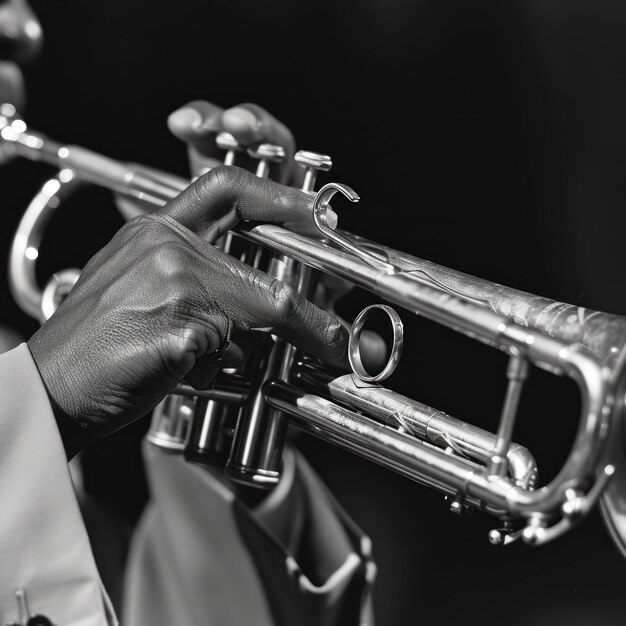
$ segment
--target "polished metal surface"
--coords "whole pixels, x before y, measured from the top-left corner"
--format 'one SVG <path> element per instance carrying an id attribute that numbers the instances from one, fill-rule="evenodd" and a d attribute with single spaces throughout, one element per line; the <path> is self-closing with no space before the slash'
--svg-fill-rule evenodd
<path id="1" fill-rule="evenodd" d="M 223 161 L 225 165 L 232 165 L 234 164 L 237 152 L 243 152 L 243 149 L 232 134 L 225 132 L 220 132 L 216 138 L 216 143 L 219 148 L 226 151 L 226 154 Z"/>
<path id="2" fill-rule="evenodd" d="M 280 163 L 284 161 L 285 157 L 285 151 L 281 146 L 265 143 L 263 143 L 247 150 L 249 156 L 258 160 L 256 175 L 263 178 L 268 177 L 270 172 L 270 163 Z"/>
<path id="3" fill-rule="evenodd" d="M 71 170 L 63 169 L 57 175 L 46 182 L 30 203 L 23 216 L 14 235 L 9 258 L 9 285 L 13 296 L 18 305 L 29 315 L 42 322 L 42 304 L 43 292 L 38 284 L 36 276 L 36 266 L 42 239 L 47 225 L 60 205 L 72 194 L 80 184 Z"/>
<path id="4" fill-rule="evenodd" d="M 403 347 L 404 334 L 402 321 L 397 313 L 393 308 L 386 305 L 374 304 L 363 309 L 355 319 L 352 325 L 349 336 L 348 354 L 349 362 L 355 375 L 364 382 L 379 382 L 387 379 L 395 370 L 400 361 Z M 393 333 L 391 350 L 387 362 L 380 372 L 373 374 L 367 372 L 361 357 L 361 333 L 365 324 L 372 312 L 378 310 L 384 311 L 391 321 Z"/>
<path id="5" fill-rule="evenodd" d="M 295 162 L 305 170 L 305 177 L 302 186 L 303 191 L 311 192 L 314 190 L 318 171 L 328 172 L 332 167 L 332 161 L 330 156 L 310 151 L 301 150 L 295 153 L 294 158 Z"/>
<path id="6" fill-rule="evenodd" d="M 329 221 L 327 211 L 333 196 L 339 192 L 352 202 L 359 202 L 359 197 L 355 191 L 346 185 L 334 183 L 328 183 L 317 193 L 313 206 L 313 218 L 316 226 L 324 238 L 353 254 L 358 259 L 375 268 L 391 273 L 395 271 L 394 266 L 381 257 L 358 245 L 353 244 L 350 240 L 335 230 L 336 226 Z"/>
<path id="7" fill-rule="evenodd" d="M 147 441 L 156 446 L 173 452 L 183 452 L 190 432 L 195 406 L 193 399 L 183 396 L 169 395 L 154 409 L 150 427 L 146 437 Z"/>
<path id="8" fill-rule="evenodd" d="M 320 231 L 318 238 L 306 237 L 274 225 L 243 225 L 233 234 L 274 254 L 270 266 L 260 269 L 279 272 L 282 279 L 299 281 L 305 295 L 316 272 L 327 273 L 374 293 L 387 303 L 418 314 L 508 354 L 508 389 L 496 434 L 489 433 L 374 384 L 309 363 L 298 364 L 293 346 L 278 342 L 268 346 L 249 377 L 249 386 L 234 393 L 233 407 L 243 400 L 245 420 L 240 419 L 230 454 L 231 467 L 270 486 L 278 479 L 281 444 L 288 417 L 292 424 L 450 496 L 452 511 L 473 507 L 503 518 L 503 524 L 489 535 L 492 543 L 504 545 L 516 539 L 535 544 L 551 540 L 575 525 L 600 499 L 602 513 L 612 538 L 626 556 L 626 478 L 622 436 L 626 318 L 557 302 L 460 273 L 337 229 L 325 214 L 332 196 L 338 192 L 355 202 L 359 196 L 347 186 L 333 183 L 323 186 L 314 200 L 313 218 Z M 510 440 L 525 373 L 531 365 L 574 380 L 580 390 L 581 406 L 578 431 L 571 452 L 556 476 L 547 485 L 537 485 L 537 468 L 530 453 Z M 24 122 L 9 115 L 0 119 L 1 152 L 45 161 L 72 173 L 72 180 L 94 183 L 161 207 L 189 182 L 138 165 L 126 165 L 77 147 L 64 147 L 28 130 Z M 34 267 L 44 222 L 65 187 L 60 173 L 41 199 L 27 210 L 13 242 L 10 275 L 12 288 L 22 308 L 37 318 L 41 312 L 41 294 L 34 280 Z M 300 155 L 300 164 L 309 168 L 324 160 Z M 172 438 L 182 447 L 180 430 L 174 428 Z M 199 440 L 208 441 L 207 430 L 200 429 Z M 219 381 L 209 393 L 220 395 Z M 268 166 L 256 170 L 267 176 Z M 249 254 L 256 264 L 261 255 Z"/>
<path id="9" fill-rule="evenodd" d="M 250 369 L 251 392 L 239 415 L 234 433 L 231 450 L 226 466 L 229 475 L 238 482 L 267 489 L 276 486 L 280 479 L 283 447 L 287 431 L 288 419 L 284 413 L 272 407 L 264 400 L 263 387 L 271 379 L 288 381 L 296 352 L 295 347 L 273 335 L 260 346 L 254 364 Z M 311 274 L 308 269 L 282 254 L 273 254 L 265 271 L 274 277 L 290 285 L 299 293 L 307 296 Z M 284 150 L 262 143 L 257 149 L 249 151 L 249 155 L 260 160 L 260 164 L 273 152 L 284 158 Z M 262 177 L 269 176 L 269 168 L 258 166 L 256 174 Z"/>
<path id="10" fill-rule="evenodd" d="M 445 413 L 375 383 L 362 382 L 355 374 L 335 375 L 316 361 L 306 358 L 298 363 L 295 369 L 294 382 L 300 388 L 353 409 L 399 431 L 416 437 L 445 451 L 487 465 L 497 442 L 494 434 L 450 416 Z M 515 443 L 511 443 L 507 451 L 508 471 L 515 483 L 524 488 L 534 488 L 537 478 L 537 464 L 527 449 Z"/>

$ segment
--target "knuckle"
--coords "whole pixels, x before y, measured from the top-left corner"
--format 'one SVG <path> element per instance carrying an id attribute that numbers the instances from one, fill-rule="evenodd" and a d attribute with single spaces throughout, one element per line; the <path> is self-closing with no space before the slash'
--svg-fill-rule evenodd
<path id="1" fill-rule="evenodd" d="M 168 311 L 170 318 L 186 318 L 193 300 L 195 291 L 194 282 L 193 261 L 185 247 L 181 244 L 174 242 L 155 245 L 150 251 L 146 258 L 147 266 L 146 271 L 147 275 L 141 279 L 146 281 L 150 276 L 155 297 L 161 302 L 160 307 Z"/>
<path id="2" fill-rule="evenodd" d="M 164 340 L 161 351 L 164 365 L 170 377 L 174 378 L 178 378 L 188 370 L 202 353 L 204 344 L 204 338 L 198 327 L 188 324 L 175 329 L 171 329 Z"/>
<path id="3" fill-rule="evenodd" d="M 244 169 L 236 166 L 227 166 L 222 164 L 213 168 L 198 180 L 201 185 L 200 194 L 216 198 L 220 198 L 229 204 L 234 203 L 245 194 L 245 189 L 258 187 L 258 182 L 260 179 Z"/>
<path id="4" fill-rule="evenodd" d="M 220 165 L 213 168 L 204 176 L 203 180 L 205 189 L 210 190 L 217 189 L 218 191 L 229 195 L 241 185 L 242 177 L 242 169 L 230 166 Z"/>
<path id="5" fill-rule="evenodd" d="M 182 245 L 172 242 L 166 242 L 152 247 L 149 254 L 149 258 L 150 264 L 158 275 L 167 279 L 180 280 L 182 279 L 188 266 L 185 249 Z"/>
<path id="6" fill-rule="evenodd" d="M 190 323 L 184 325 L 182 329 L 175 335 L 177 355 L 192 354 L 197 356 L 201 354 L 206 343 L 205 338 L 200 326 L 196 324 L 188 324 Z"/>

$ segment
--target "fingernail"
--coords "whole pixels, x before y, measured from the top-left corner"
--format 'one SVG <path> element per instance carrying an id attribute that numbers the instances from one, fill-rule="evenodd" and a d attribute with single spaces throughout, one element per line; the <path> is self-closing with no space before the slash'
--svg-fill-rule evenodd
<path id="1" fill-rule="evenodd" d="M 345 367 L 348 363 L 347 353 L 348 345 L 348 338 L 349 334 L 345 327 L 339 322 L 335 326 L 330 328 L 327 335 L 328 339 L 328 345 L 332 352 L 334 359 L 334 364 Z"/>
<path id="2" fill-rule="evenodd" d="M 183 107 L 170 114 L 168 118 L 168 127 L 174 132 L 176 131 L 187 132 L 191 129 L 196 130 L 200 128 L 203 121 L 202 115 L 195 109 L 188 107 Z"/>
<path id="3" fill-rule="evenodd" d="M 222 121 L 225 129 L 232 134 L 242 143 L 247 144 L 259 140 L 259 119 L 250 111 L 242 107 L 233 107 L 223 112 Z"/>

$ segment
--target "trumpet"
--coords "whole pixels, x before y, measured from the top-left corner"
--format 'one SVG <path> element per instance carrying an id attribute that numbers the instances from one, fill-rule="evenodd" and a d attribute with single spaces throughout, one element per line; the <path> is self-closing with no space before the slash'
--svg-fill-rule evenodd
<path id="1" fill-rule="evenodd" d="M 307 170 L 302 189 L 315 195 L 312 216 L 320 236 L 306 236 L 271 224 L 243 224 L 215 244 L 294 286 L 309 296 L 317 278 L 324 273 L 368 291 L 386 303 L 365 308 L 351 326 L 349 350 L 352 373 L 334 371 L 272 336 L 241 370 L 223 370 L 210 389 L 198 390 L 182 384 L 155 409 L 148 438 L 153 444 L 206 463 L 222 463 L 233 480 L 261 488 L 271 488 L 279 481 L 282 449 L 289 424 L 446 495 L 454 512 L 477 509 L 500 520 L 488 536 L 491 543 L 504 546 L 516 540 L 539 546 L 565 533 L 599 503 L 603 520 L 618 549 L 626 556 L 626 470 L 624 463 L 622 423 L 625 397 L 626 317 L 589 310 L 537 296 L 449 269 L 336 228 L 326 213 L 335 194 L 355 203 L 359 196 L 348 186 L 330 182 L 314 192 L 316 172 L 331 169 L 329 157 L 301 150 L 295 160 Z M 81 147 L 60 144 L 28 128 L 10 104 L 0 106 L 0 152 L 6 158 L 17 156 L 54 165 L 60 171 L 43 185 L 26 210 L 13 239 L 9 271 L 11 290 L 20 308 L 43 323 L 78 279 L 79 271 L 72 269 L 56 273 L 41 290 L 34 270 L 45 227 L 59 205 L 82 183 L 96 184 L 146 206 L 161 207 L 187 187 L 191 181 L 149 167 L 116 161 Z M 496 433 L 489 432 L 385 387 L 383 383 L 401 359 L 403 331 L 399 316 L 391 305 L 420 315 L 507 354 L 507 387 Z M 581 413 L 573 447 L 556 476 L 548 484 L 538 485 L 538 467 L 530 451 L 511 440 L 520 398 L 530 367 L 573 379 L 581 393 Z M 378 311 L 387 315 L 394 334 L 388 362 L 377 375 L 367 372 L 360 355 L 360 337 L 368 318 Z M 263 144 L 250 152 L 258 161 L 257 175 L 267 176 L 270 163 L 282 159 L 280 147 Z M 232 137 L 222 132 L 217 142 L 225 151 L 225 164 L 234 164 L 239 147 Z"/>

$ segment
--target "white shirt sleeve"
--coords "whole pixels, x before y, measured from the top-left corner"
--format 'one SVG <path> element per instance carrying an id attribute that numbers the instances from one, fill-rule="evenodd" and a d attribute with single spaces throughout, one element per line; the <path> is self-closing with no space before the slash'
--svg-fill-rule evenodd
<path id="1" fill-rule="evenodd" d="M 109 626 L 118 624 L 103 588 L 78 506 L 61 439 L 45 388 L 27 345 L 23 343 L 15 349 L 0 355 L 0 624 L 20 622 L 16 592 L 25 591 L 30 613 L 46 615 L 56 626 Z"/>

